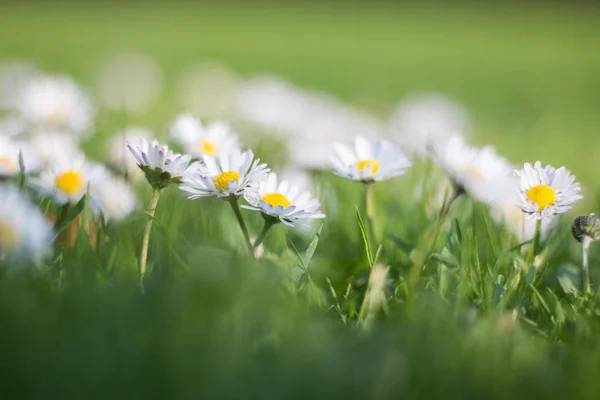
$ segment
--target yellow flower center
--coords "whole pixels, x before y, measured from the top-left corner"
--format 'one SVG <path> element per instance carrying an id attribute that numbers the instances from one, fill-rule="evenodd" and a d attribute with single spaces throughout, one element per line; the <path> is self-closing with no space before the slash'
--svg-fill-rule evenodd
<path id="1" fill-rule="evenodd" d="M 16 228 L 11 224 L 7 222 L 0 221 L 0 250 L 11 250 L 16 248 L 18 244 L 18 237 Z"/>
<path id="2" fill-rule="evenodd" d="M 380 166 L 380 164 L 378 161 L 370 160 L 364 160 L 359 162 L 355 165 L 358 171 L 362 171 L 366 169 L 366 168 L 370 166 L 371 168 L 370 176 L 372 176 L 376 173 Z"/>
<path id="3" fill-rule="evenodd" d="M 17 170 L 17 164 L 15 161 L 10 158 L 6 157 L 0 157 L 0 166 L 2 166 L 6 168 L 6 172 L 9 174 L 14 174 Z"/>
<path id="4" fill-rule="evenodd" d="M 474 168 L 470 168 L 469 171 L 474 178 L 478 181 L 481 181 L 483 178 L 483 174 L 478 170 Z"/>
<path id="5" fill-rule="evenodd" d="M 83 189 L 84 185 L 84 179 L 82 174 L 78 172 L 73 170 L 69 170 L 56 178 L 55 184 L 58 189 L 64 192 L 69 195 L 73 195 L 79 193 Z"/>
<path id="6" fill-rule="evenodd" d="M 263 196 L 262 199 L 264 201 L 273 207 L 281 206 L 284 208 L 290 207 L 291 203 L 285 196 L 279 193 L 268 193 Z"/>
<path id="7" fill-rule="evenodd" d="M 217 175 L 214 179 L 214 183 L 216 188 L 221 192 L 223 192 L 229 189 L 229 182 L 233 181 L 238 182 L 240 176 L 239 172 L 235 171 L 227 171 Z"/>
<path id="8" fill-rule="evenodd" d="M 60 107 L 47 114 L 43 117 L 43 121 L 49 124 L 56 124 L 63 123 L 67 118 L 67 109 L 63 107 Z"/>
<path id="9" fill-rule="evenodd" d="M 556 192 L 550 187 L 544 184 L 540 184 L 533 187 L 528 190 L 527 194 L 527 198 L 534 203 L 539 207 L 540 211 L 549 206 L 553 205 L 556 199 Z"/>
<path id="10" fill-rule="evenodd" d="M 206 140 L 201 140 L 198 145 L 198 149 L 200 153 L 205 154 L 209 156 L 214 156 L 218 155 L 218 150 L 217 146 L 210 142 Z"/>

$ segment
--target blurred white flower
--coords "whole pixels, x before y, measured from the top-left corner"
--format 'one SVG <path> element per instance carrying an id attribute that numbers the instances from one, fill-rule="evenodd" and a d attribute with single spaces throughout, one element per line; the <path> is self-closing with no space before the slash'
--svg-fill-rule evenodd
<path id="1" fill-rule="evenodd" d="M 187 197 L 192 200 L 204 197 L 214 196 L 225 199 L 231 196 L 240 197 L 251 191 L 257 191 L 259 182 L 269 170 L 265 164 L 260 164 L 260 159 L 255 159 L 252 150 L 248 150 L 242 153 L 238 148 L 217 158 L 206 155 L 202 157 L 203 164 L 196 162 L 187 174 L 183 177 L 180 189 L 185 192 Z"/>
<path id="2" fill-rule="evenodd" d="M 177 142 L 184 147 L 185 152 L 196 157 L 206 155 L 215 157 L 221 154 L 225 154 L 239 147 L 239 143 L 237 133 L 233 132 L 227 123 L 217 121 L 202 125 L 200 120 L 191 115 L 186 114 L 178 117 L 172 125 L 170 129 L 172 138 Z"/>
<path id="3" fill-rule="evenodd" d="M 102 65 L 98 79 L 98 90 L 100 99 L 103 105 L 113 110 L 134 113 L 144 112 L 159 96 L 162 88 L 162 71 L 157 62 L 145 54 L 135 51 L 124 51 L 109 56 Z"/>
<path id="4" fill-rule="evenodd" d="M 109 164 L 118 170 L 126 174 L 130 178 L 136 181 L 142 178 L 144 174 L 133 157 L 127 147 L 127 141 L 138 141 L 141 139 L 152 140 L 152 133 L 148 130 L 144 128 L 132 127 L 113 136 L 107 144 L 106 159 Z"/>
<path id="5" fill-rule="evenodd" d="M 411 165 L 410 161 L 398 147 L 391 143 L 385 140 L 373 141 L 368 141 L 358 136 L 351 147 L 342 143 L 335 146 L 335 153 L 331 158 L 331 165 L 335 174 L 352 180 L 365 182 L 380 181 L 386 180 L 396 176 L 403 175 Z"/>
<path id="6" fill-rule="evenodd" d="M 79 148 L 72 136 L 64 133 L 60 133 L 52 130 L 48 131 L 43 130 L 35 132 L 26 142 L 31 152 L 37 160 L 40 167 L 46 169 L 60 160 L 74 159 L 83 157 L 83 153 Z"/>
<path id="7" fill-rule="evenodd" d="M 143 139 L 128 141 L 127 145 L 138 166 L 144 172 L 149 183 L 155 188 L 161 189 L 172 183 L 178 183 L 185 173 L 190 164 L 191 156 L 175 153 L 166 146 L 161 146 L 157 141 L 149 142 Z"/>
<path id="8" fill-rule="evenodd" d="M 293 166 L 312 169 L 322 169 L 328 166 L 331 149 L 335 143 L 346 141 L 355 136 L 360 136 L 372 139 L 381 135 L 383 129 L 379 121 L 366 113 L 348 106 L 333 97 L 300 89 L 280 79 L 272 77 L 265 77 L 255 79 L 241 86 L 238 92 L 237 113 L 240 120 L 262 130 L 288 138 L 289 153 Z"/>
<path id="9" fill-rule="evenodd" d="M 460 190 L 464 190 L 467 194 L 478 200 L 491 205 L 504 202 L 507 196 L 511 195 L 511 191 L 514 186 L 514 180 L 513 169 L 506 159 L 498 155 L 492 147 L 488 146 L 480 149 L 469 146 L 459 136 L 454 136 L 447 141 L 438 143 L 433 148 L 433 158 L 447 173 Z"/>
<path id="10" fill-rule="evenodd" d="M 239 83 L 236 74 L 225 66 L 214 63 L 207 63 L 188 68 L 182 75 L 179 81 L 179 97 L 182 107 L 196 115 L 205 118 L 223 118 L 228 116 L 234 111 L 236 98 L 236 91 Z"/>
<path id="11" fill-rule="evenodd" d="M 60 77 L 42 76 L 31 80 L 18 92 L 16 108 L 19 114 L 32 128 L 49 128 L 63 130 L 70 133 L 81 134 L 88 130 L 91 126 L 95 110 L 88 95 L 81 90 L 73 80 L 68 77 Z"/>
<path id="12" fill-rule="evenodd" d="M 94 175 L 99 176 L 98 168 L 105 168 L 97 164 L 90 163 L 82 156 L 72 159 L 67 159 L 57 160 L 52 164 L 48 170 L 43 171 L 38 179 L 33 179 L 29 182 L 44 196 L 52 196 L 57 204 L 76 204 L 85 194 L 89 183 Z"/>
<path id="13" fill-rule="evenodd" d="M 137 200 L 134 193 L 131 188 L 124 180 L 115 177 L 105 169 L 95 169 L 92 174 L 91 183 L 91 196 L 93 200 L 93 205 L 97 212 L 99 211 L 106 220 L 115 221 L 121 221 L 134 211 L 137 205 Z"/>
<path id="14" fill-rule="evenodd" d="M 237 95 L 236 110 L 240 119 L 257 127 L 270 130 L 274 133 L 283 133 L 296 132 L 302 124 L 306 123 L 306 118 L 309 114 L 310 102 L 303 92 L 284 81 L 273 77 L 259 77 L 240 86 Z"/>
<path id="15" fill-rule="evenodd" d="M 17 136 L 22 134 L 26 132 L 28 128 L 27 123 L 19 115 L 13 114 L 0 119 L 0 135 L 7 136 Z"/>
<path id="16" fill-rule="evenodd" d="M 311 227 L 308 223 L 312 220 L 325 218 L 325 214 L 320 211 L 320 203 L 318 199 L 312 197 L 308 191 L 301 192 L 298 186 L 290 184 L 286 179 L 278 183 L 277 176 L 275 173 L 269 173 L 263 177 L 259 184 L 258 190 L 247 192 L 244 197 L 251 206 L 242 206 L 242 208 L 261 212 L 266 216 L 271 217 L 291 227 L 298 225 L 307 228 Z"/>
<path id="17" fill-rule="evenodd" d="M 14 109 L 17 104 L 17 99 L 20 89 L 30 80 L 39 74 L 38 70 L 33 64 L 20 60 L 6 60 L 0 66 L 0 109 L 9 110 Z"/>
<path id="18" fill-rule="evenodd" d="M 525 163 L 524 168 L 515 172 L 520 181 L 520 186 L 518 192 L 518 201 L 522 211 L 538 220 L 548 220 L 551 216 L 564 213 L 570 209 L 575 202 L 583 198 L 580 194 L 580 187 L 578 182 L 575 182 L 575 177 L 569 170 L 564 167 L 556 169 L 549 165 L 542 167 L 541 162 L 537 161 L 533 166 L 529 163 Z"/>
<path id="19" fill-rule="evenodd" d="M 431 146 L 442 144 L 458 133 L 469 133 L 469 119 L 466 109 L 455 101 L 440 95 L 423 93 L 410 96 L 400 102 L 390 118 L 390 127 L 395 139 L 408 148 L 421 154 L 425 155 Z"/>
<path id="20" fill-rule="evenodd" d="M 21 157 L 23 161 L 23 165 L 26 173 L 37 171 L 40 166 L 39 160 L 26 144 L 15 142 L 7 138 L 0 136 L 0 176 L 14 176 L 20 173 L 19 157 Z"/>
<path id="21" fill-rule="evenodd" d="M 349 141 L 352 137 L 359 136 L 369 140 L 374 140 L 380 136 L 381 130 L 376 121 L 355 110 L 345 108 L 340 109 L 334 105 L 329 104 L 331 108 L 325 107 L 327 103 L 323 103 L 322 112 L 310 118 L 308 123 L 303 127 L 302 131 L 289 137 L 290 158 L 294 166 L 302 168 L 315 169 L 324 169 L 328 167 L 332 150 L 336 143 Z"/>
<path id="22" fill-rule="evenodd" d="M 52 240 L 52 227 L 37 208 L 32 204 L 30 200 L 15 187 L 3 185 L 0 188 L 0 254 L 5 257 L 11 257 L 22 259 L 36 260 L 47 254 Z"/>

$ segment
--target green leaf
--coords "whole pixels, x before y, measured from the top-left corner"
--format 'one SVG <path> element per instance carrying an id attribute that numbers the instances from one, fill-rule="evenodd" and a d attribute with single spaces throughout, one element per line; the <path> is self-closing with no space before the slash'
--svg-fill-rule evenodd
<path id="1" fill-rule="evenodd" d="M 87 195 L 84 195 L 80 201 L 70 210 L 68 205 L 64 207 L 55 225 L 55 239 L 58 238 L 59 234 L 66 229 L 75 218 L 84 210 L 86 203 L 86 199 Z"/>
<path id="2" fill-rule="evenodd" d="M 358 222 L 362 237 L 365 250 L 367 254 L 367 257 L 369 265 L 371 268 L 373 265 L 373 257 L 371 245 L 369 240 L 368 237 L 364 222 L 363 221 L 360 214 L 360 212 L 357 207 L 356 209 L 356 213 Z"/>
<path id="3" fill-rule="evenodd" d="M 459 266 L 458 262 L 452 258 L 439 253 L 432 253 L 431 258 L 436 260 L 449 267 L 454 268 L 458 268 Z"/>
<path id="4" fill-rule="evenodd" d="M 310 262 L 311 261 L 318 244 L 323 224 L 321 224 L 316 233 L 315 236 L 309 245 L 305 253 L 304 258 L 305 259 L 304 263 L 307 267 Z"/>
<path id="5" fill-rule="evenodd" d="M 402 239 L 392 234 L 388 233 L 385 235 L 396 244 L 396 246 L 403 250 L 408 254 L 411 253 L 414 248 L 414 246 L 408 243 Z"/>

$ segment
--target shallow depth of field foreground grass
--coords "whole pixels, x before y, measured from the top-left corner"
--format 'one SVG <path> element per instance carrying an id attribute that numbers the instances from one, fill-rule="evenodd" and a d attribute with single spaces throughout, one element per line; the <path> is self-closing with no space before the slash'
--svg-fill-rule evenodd
<path id="1" fill-rule="evenodd" d="M 151 188 L 143 181 L 134 186 L 143 206 L 122 223 L 94 224 L 93 235 L 80 228 L 73 246 L 57 245 L 52 258 L 33 264 L 0 259 L 0 398 L 119 398 L 380 399 L 409 398 L 471 399 L 600 399 L 600 243 L 590 244 L 591 294 L 582 295 L 581 246 L 570 233 L 574 217 L 594 212 L 598 203 L 597 152 L 600 53 L 593 51 L 599 29 L 582 23 L 591 17 L 582 11 L 548 5 L 533 22 L 514 11 L 501 10 L 516 19 L 509 26 L 488 9 L 464 7 L 453 11 L 475 31 L 472 35 L 436 12 L 437 30 L 424 29 L 427 12 L 404 15 L 400 9 L 374 8 L 361 17 L 362 5 L 337 14 L 335 2 L 315 14 L 301 8 L 298 22 L 279 5 L 246 21 L 249 5 L 189 6 L 191 21 L 182 16 L 187 8 L 155 4 L 142 11 L 139 25 L 129 20 L 139 7 L 134 1 L 128 5 L 58 6 L 12 6 L 0 12 L 1 56 L 27 56 L 49 70 L 66 71 L 85 82 L 92 75 L 88 67 L 115 44 L 143 49 L 164 63 L 168 88 L 185 65 L 209 57 L 226 62 L 243 75 L 272 70 L 299 83 L 328 91 L 384 115 L 405 92 L 429 82 L 432 88 L 457 96 L 474 114 L 477 142 L 493 144 L 511 160 L 568 165 L 582 183 L 583 200 L 541 240 L 537 257 L 531 257 L 531 239 L 523 243 L 494 219 L 488 207 L 464 194 L 452 202 L 452 188 L 442 189 L 443 174 L 430 160 L 415 159 L 406 174 L 374 185 L 375 212 L 373 222 L 367 216 L 363 184 L 332 175 L 331 171 L 312 171 L 325 217 L 306 232 L 277 224 L 266 239 L 261 257 L 248 256 L 239 226 L 225 201 L 214 198 L 187 201 L 174 184 L 163 190 L 151 232 L 146 283 L 140 288 L 139 257 Z M 456 29 L 452 50 L 463 49 L 466 61 L 439 48 L 404 43 L 386 62 L 366 62 L 351 49 L 355 46 L 370 55 L 394 52 L 395 42 L 385 43 L 379 39 L 412 31 L 408 21 L 424 42 L 430 44 L 447 29 Z M 131 118 L 160 132 L 180 110 L 168 91 L 151 110 Z M 123 122 L 113 115 L 96 121 L 97 134 L 87 145 L 90 152 Z M 256 155 L 267 161 L 280 159 L 269 136 L 254 138 Z M 491 43 L 498 53 L 480 52 L 486 46 L 478 16 L 491 28 Z M 243 210 L 251 231 L 256 235 L 263 225 L 259 214 Z M 268 26 L 284 29 L 292 46 L 261 26 L 262 17 Z M 198 29 L 193 15 L 223 18 L 223 26 L 208 17 Z M 206 44 L 199 55 L 186 52 L 196 40 Z M 412 56 L 441 62 L 438 69 L 429 63 L 416 65 Z M 50 203 L 43 200 L 41 209 L 52 210 Z M 92 218 L 87 205 L 81 215 Z M 353 30 L 356 21 L 365 35 Z M 538 15 L 527 7 L 524 15 Z M 241 40 L 247 32 L 247 48 Z"/>

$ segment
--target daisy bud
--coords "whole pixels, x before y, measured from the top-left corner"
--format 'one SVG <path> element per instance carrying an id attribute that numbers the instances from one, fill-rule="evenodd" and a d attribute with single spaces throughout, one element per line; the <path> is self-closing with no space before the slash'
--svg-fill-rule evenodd
<path id="1" fill-rule="evenodd" d="M 593 213 L 591 214 L 577 217 L 574 221 L 572 226 L 571 231 L 574 237 L 578 242 L 582 242 L 585 236 L 592 240 L 597 240 L 600 236 L 600 218 Z"/>

